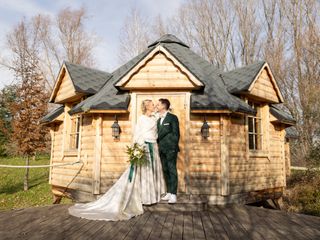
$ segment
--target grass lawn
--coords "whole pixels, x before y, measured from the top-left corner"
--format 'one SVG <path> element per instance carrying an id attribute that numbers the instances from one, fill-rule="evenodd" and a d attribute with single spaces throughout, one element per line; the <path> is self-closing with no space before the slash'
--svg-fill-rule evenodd
<path id="1" fill-rule="evenodd" d="M 53 198 L 52 200 L 51 188 L 48 182 L 49 172 L 49 168 L 36 168 L 30 169 L 29 174 L 29 190 L 24 192 L 23 188 L 23 184 L 25 169 L 15 168 L 0 168 L 0 210 L 14 209 L 48 205 L 52 204 Z M 9 157 L 5 158 L 0 158 L 0 164 L 11 165 L 25 165 L 25 161 L 20 158 L 16 158 Z M 36 161 L 30 160 L 30 165 L 38 165 L 49 164 L 49 156 L 38 156 Z M 71 203 L 71 200 L 64 198 L 61 203 Z"/>

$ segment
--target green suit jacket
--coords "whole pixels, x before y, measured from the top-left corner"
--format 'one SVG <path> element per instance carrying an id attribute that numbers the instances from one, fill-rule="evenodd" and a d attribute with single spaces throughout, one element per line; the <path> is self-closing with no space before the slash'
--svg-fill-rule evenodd
<path id="1" fill-rule="evenodd" d="M 175 150 L 173 151 L 180 151 L 179 147 L 178 145 L 180 136 L 179 127 L 179 122 L 177 116 L 168 112 L 161 125 L 160 122 L 161 118 L 159 118 L 157 123 L 158 131 L 158 139 L 159 151 L 163 152 Z"/>

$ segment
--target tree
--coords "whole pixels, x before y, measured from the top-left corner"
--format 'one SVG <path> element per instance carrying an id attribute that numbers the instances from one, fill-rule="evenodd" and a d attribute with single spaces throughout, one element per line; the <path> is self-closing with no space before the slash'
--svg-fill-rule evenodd
<path id="1" fill-rule="evenodd" d="M 120 35 L 119 59 L 120 63 L 124 63 L 128 61 L 143 51 L 147 46 L 150 41 L 149 34 L 150 36 L 150 25 L 147 17 L 143 16 L 138 9 L 132 8 L 129 14 L 126 18 L 123 26 L 121 30 Z"/>
<path id="2" fill-rule="evenodd" d="M 208 0 L 189 0 L 181 5 L 177 13 L 170 22 L 170 30 L 185 41 L 197 52 L 210 62 L 222 69 L 228 70 L 249 64 L 259 59 L 267 60 L 282 91 L 285 101 L 283 108 L 288 109 L 297 121 L 297 129 L 300 135 L 298 144 L 292 151 L 295 162 L 304 162 L 310 150 L 320 136 L 320 125 L 319 121 L 320 113 L 320 68 L 319 64 L 320 60 L 320 21 L 319 17 L 320 7 L 319 1 L 313 0 L 294 0 L 290 1 L 260 0 L 241 1 L 231 0 L 220 1 Z"/>
<path id="3" fill-rule="evenodd" d="M 48 94 L 45 88 L 45 80 L 38 68 L 38 63 L 39 59 L 38 54 L 36 34 L 28 29 L 23 20 L 8 36 L 8 45 L 12 52 L 13 56 L 11 64 L 13 70 L 18 81 L 17 85 L 15 101 L 10 104 L 9 107 L 12 117 L 12 129 L 11 140 L 17 144 L 19 154 L 25 157 L 26 161 L 26 166 L 29 166 L 30 157 L 35 155 L 36 153 L 45 149 L 46 145 L 46 136 L 47 132 L 43 125 L 40 125 L 39 120 L 47 112 L 47 104 Z M 24 183 L 24 190 L 28 190 L 28 186 L 29 168 L 26 168 Z"/>
<path id="4" fill-rule="evenodd" d="M 12 119 L 12 115 L 10 110 L 10 106 L 15 102 L 16 98 L 16 90 L 17 86 L 15 85 L 11 85 L 4 87 L 0 92 L 0 154 L 1 156 L 5 156 L 15 151 L 16 150 L 13 146 L 9 144 L 11 136 L 12 130 L 12 125 L 11 121 Z"/>
<path id="5" fill-rule="evenodd" d="M 90 33 L 85 30 L 84 23 L 87 18 L 85 8 L 71 10 L 70 8 L 65 8 L 60 11 L 55 19 L 49 16 L 43 15 L 38 15 L 32 18 L 30 23 L 34 29 L 39 29 L 38 37 L 40 65 L 39 67 L 48 81 L 49 88 L 51 91 L 59 68 L 64 60 L 68 61 L 72 63 L 79 64 L 90 67 L 90 66 L 94 66 L 93 51 L 96 41 L 94 34 Z"/>

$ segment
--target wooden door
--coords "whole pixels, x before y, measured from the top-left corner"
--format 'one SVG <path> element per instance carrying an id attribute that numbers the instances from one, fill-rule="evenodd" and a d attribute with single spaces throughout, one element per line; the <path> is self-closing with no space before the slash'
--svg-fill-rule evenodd
<path id="1" fill-rule="evenodd" d="M 186 161 L 185 163 L 186 155 L 185 143 L 186 117 L 188 112 L 186 109 L 186 93 L 176 94 L 155 93 L 153 94 L 148 93 L 136 94 L 135 104 L 132 105 L 135 106 L 135 117 L 133 120 L 136 124 L 136 119 L 141 115 L 141 105 L 142 101 L 148 99 L 152 100 L 156 105 L 159 98 L 166 98 L 170 101 L 171 105 L 171 113 L 175 114 L 178 118 L 179 122 L 180 137 L 179 144 L 180 151 L 178 154 L 177 164 L 178 178 L 178 192 L 186 192 L 185 173 L 186 175 Z"/>

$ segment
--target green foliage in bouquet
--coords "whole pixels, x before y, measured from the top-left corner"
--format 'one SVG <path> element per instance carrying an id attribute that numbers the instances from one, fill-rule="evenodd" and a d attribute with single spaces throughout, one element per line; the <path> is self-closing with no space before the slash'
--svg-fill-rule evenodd
<path id="1" fill-rule="evenodd" d="M 134 145 L 132 146 L 127 146 L 127 148 L 126 152 L 129 156 L 129 161 L 131 164 L 132 165 L 136 165 L 140 166 L 148 164 L 148 160 L 146 156 L 146 150 L 144 146 L 140 146 L 138 143 L 134 143 Z"/>

